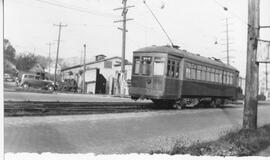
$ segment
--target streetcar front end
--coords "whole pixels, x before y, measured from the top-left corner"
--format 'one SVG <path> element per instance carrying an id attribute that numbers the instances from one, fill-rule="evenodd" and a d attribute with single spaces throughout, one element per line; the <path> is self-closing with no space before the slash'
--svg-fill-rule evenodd
<path id="1" fill-rule="evenodd" d="M 160 99 L 164 96 L 165 80 L 166 76 L 165 75 L 166 67 L 165 69 L 166 63 L 166 54 L 149 52 L 151 53 L 134 52 L 133 61 L 133 65 L 131 82 L 131 86 L 129 90 L 129 93 L 132 99 Z"/>

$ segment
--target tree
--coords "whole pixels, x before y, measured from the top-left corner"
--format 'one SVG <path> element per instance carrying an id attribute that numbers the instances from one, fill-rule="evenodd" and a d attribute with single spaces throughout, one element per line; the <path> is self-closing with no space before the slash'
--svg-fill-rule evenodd
<path id="1" fill-rule="evenodd" d="M 22 71 L 26 71 L 26 72 L 30 70 L 37 62 L 37 58 L 34 54 L 30 53 L 26 54 L 23 54 L 18 57 L 16 61 L 16 66 L 18 70 Z"/>
<path id="2" fill-rule="evenodd" d="M 10 40 L 4 39 L 4 60 L 7 60 L 12 63 L 15 63 L 15 59 L 16 51 L 14 47 L 13 47 L 9 41 Z"/>
<path id="3" fill-rule="evenodd" d="M 51 64 L 52 64 L 52 60 L 48 57 L 42 56 L 43 55 L 38 55 L 36 56 L 37 60 L 37 64 L 38 62 L 41 66 L 42 67 L 44 68 L 42 69 L 48 68 L 50 63 Z"/>

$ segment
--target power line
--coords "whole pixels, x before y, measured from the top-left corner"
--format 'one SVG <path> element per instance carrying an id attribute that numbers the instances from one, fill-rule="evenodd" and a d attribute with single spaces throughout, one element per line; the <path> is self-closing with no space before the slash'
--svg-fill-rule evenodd
<path id="1" fill-rule="evenodd" d="M 57 3 L 44 0 L 35 0 L 39 2 L 48 4 L 54 6 L 63 8 L 72 10 L 80 12 L 89 14 L 97 16 L 101 16 L 107 18 L 113 18 L 115 17 L 111 15 L 98 13 L 94 13 L 93 11 L 89 11 L 83 8 L 71 6 L 66 5 Z"/>
<path id="2" fill-rule="evenodd" d="M 218 5 L 221 6 L 224 10 L 228 12 L 239 20 L 246 26 L 246 25 L 249 26 L 251 25 L 247 23 L 249 22 L 244 21 L 241 17 L 240 17 L 236 14 L 230 10 L 228 9 L 230 8 L 226 7 L 216 0 L 212 0 Z"/>

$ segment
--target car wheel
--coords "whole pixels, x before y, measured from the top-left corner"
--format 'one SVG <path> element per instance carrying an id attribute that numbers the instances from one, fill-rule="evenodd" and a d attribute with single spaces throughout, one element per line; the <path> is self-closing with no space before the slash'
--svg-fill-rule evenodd
<path id="1" fill-rule="evenodd" d="M 22 87 L 25 89 L 28 89 L 29 87 L 29 86 L 26 82 L 25 85 L 24 83 Z"/>
<path id="2" fill-rule="evenodd" d="M 53 86 L 49 86 L 48 89 L 50 91 L 54 91 L 54 87 Z"/>

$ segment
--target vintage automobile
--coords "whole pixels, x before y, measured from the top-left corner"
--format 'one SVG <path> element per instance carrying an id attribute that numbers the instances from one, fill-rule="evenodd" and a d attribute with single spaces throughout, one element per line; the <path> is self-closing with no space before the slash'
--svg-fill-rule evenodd
<path id="1" fill-rule="evenodd" d="M 68 92 L 72 92 L 77 93 L 78 91 L 78 87 L 77 82 L 73 79 L 66 79 L 62 82 L 58 82 L 57 89 L 59 91 Z"/>
<path id="2" fill-rule="evenodd" d="M 30 87 L 41 89 L 45 89 L 50 91 L 54 91 L 55 88 L 53 82 L 49 80 L 42 80 L 40 77 L 40 76 L 32 74 L 23 74 L 21 78 L 20 85 L 18 85 L 24 88 L 24 89 L 28 89 Z"/>

